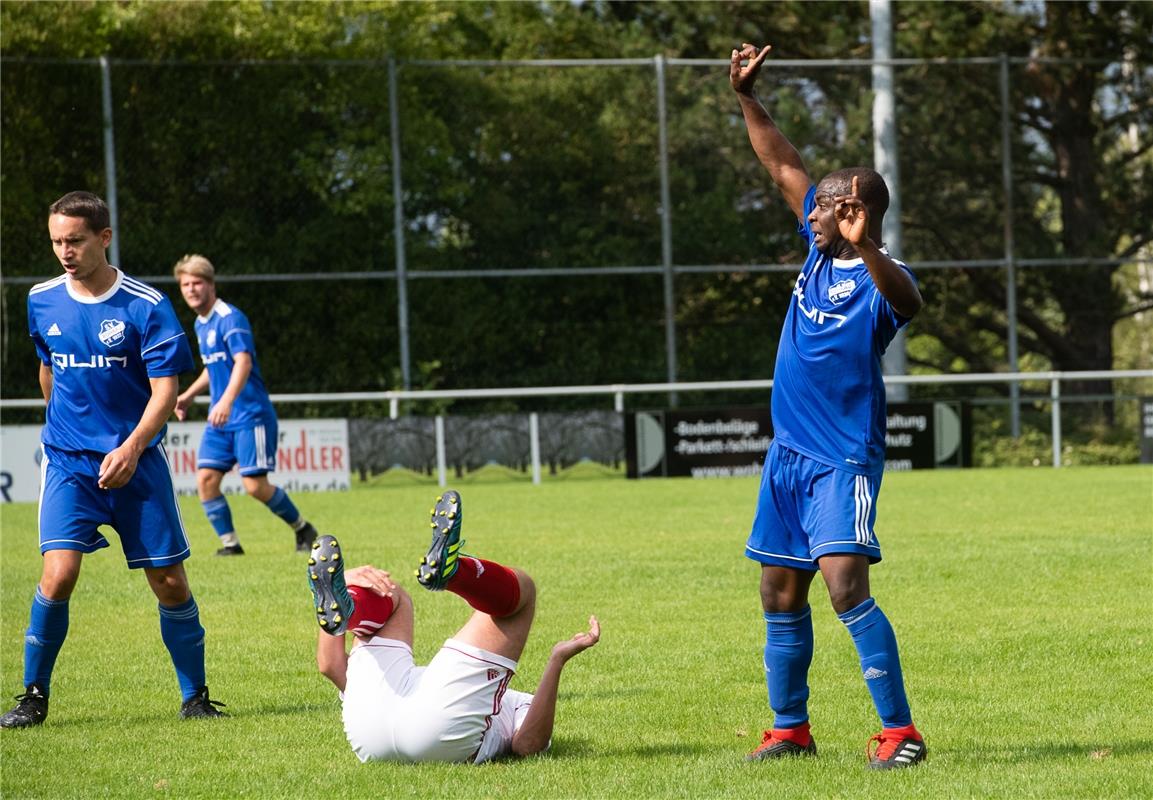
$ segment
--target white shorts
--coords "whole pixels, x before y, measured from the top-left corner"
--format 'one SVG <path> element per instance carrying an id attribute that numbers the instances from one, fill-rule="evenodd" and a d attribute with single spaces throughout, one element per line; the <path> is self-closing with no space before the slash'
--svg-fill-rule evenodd
<path id="1" fill-rule="evenodd" d="M 517 662 L 450 638 L 426 667 L 416 667 L 410 646 L 400 641 L 375 637 L 356 646 L 350 653 L 343 699 L 343 722 L 349 742 L 359 760 L 478 762 L 508 752 L 513 734 L 527 713 L 532 696 L 517 692 L 502 706 L 509 681 L 517 668 Z"/>

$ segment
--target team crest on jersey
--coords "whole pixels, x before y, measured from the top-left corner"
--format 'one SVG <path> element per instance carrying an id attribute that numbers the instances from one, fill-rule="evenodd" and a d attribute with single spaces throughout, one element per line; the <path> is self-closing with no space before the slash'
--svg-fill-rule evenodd
<path id="1" fill-rule="evenodd" d="M 852 293 L 856 286 L 856 282 L 852 279 L 847 279 L 838 282 L 828 288 L 828 294 L 829 300 L 835 304 L 839 304 L 848 298 Z"/>
<path id="2" fill-rule="evenodd" d="M 122 320 L 112 319 L 114 320 L 102 320 L 98 337 L 104 345 L 108 347 L 114 347 L 124 342 L 126 326 Z"/>
<path id="3" fill-rule="evenodd" d="M 208 330 L 206 337 L 206 343 L 207 347 L 211 348 L 215 346 L 216 342 L 217 335 L 215 330 Z"/>

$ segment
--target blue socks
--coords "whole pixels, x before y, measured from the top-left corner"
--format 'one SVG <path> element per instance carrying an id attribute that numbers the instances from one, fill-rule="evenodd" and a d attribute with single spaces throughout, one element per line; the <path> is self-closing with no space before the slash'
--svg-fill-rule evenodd
<path id="1" fill-rule="evenodd" d="M 911 714 L 904 688 L 895 635 L 889 622 L 872 597 L 856 607 L 838 616 L 845 625 L 857 649 L 864 678 L 884 728 L 904 727 L 912 723 Z"/>
<path id="2" fill-rule="evenodd" d="M 217 535 L 221 537 L 234 532 L 234 526 L 229 506 L 225 497 L 221 495 L 214 499 L 202 502 L 203 509 Z"/>
<path id="3" fill-rule="evenodd" d="M 273 495 L 267 502 L 268 508 L 279 517 L 291 526 L 296 527 L 297 523 L 302 521 L 300 513 L 287 494 L 282 488 L 276 487 Z"/>
<path id="4" fill-rule="evenodd" d="M 31 608 L 29 626 L 26 631 L 24 649 L 24 686 L 35 683 L 40 686 L 45 696 L 49 694 L 51 676 L 57 658 L 67 634 L 69 623 L 69 600 L 48 600 L 37 586 Z"/>
<path id="5" fill-rule="evenodd" d="M 801 611 L 790 613 L 763 613 L 766 624 L 766 644 L 764 650 L 764 665 L 770 705 L 775 715 L 774 728 L 795 728 L 808 721 L 807 702 L 809 695 L 807 675 L 813 656 L 813 634 L 811 607 L 807 606 Z"/>
<path id="6" fill-rule="evenodd" d="M 162 640 L 169 651 L 175 668 L 183 700 L 191 699 L 206 682 L 204 644 L 205 632 L 199 621 L 198 606 L 191 596 L 185 603 L 172 607 L 158 605 Z"/>

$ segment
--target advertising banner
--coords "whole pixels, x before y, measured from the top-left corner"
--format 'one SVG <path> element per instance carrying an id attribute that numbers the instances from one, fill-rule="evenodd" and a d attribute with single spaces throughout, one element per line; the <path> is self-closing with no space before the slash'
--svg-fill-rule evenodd
<path id="1" fill-rule="evenodd" d="M 276 468 L 271 481 L 290 493 L 316 491 L 347 491 L 350 487 L 350 463 L 347 419 L 316 419 L 312 420 L 280 420 Z M 38 500 L 41 456 L 39 439 L 41 426 L 3 426 L 0 465 L 0 498 L 4 502 L 33 502 Z M 196 495 L 197 454 L 201 437 L 207 425 L 203 422 L 183 423 L 169 423 L 164 443 L 172 471 L 174 486 L 178 495 Z M 226 494 L 243 493 L 243 486 L 238 472 L 234 469 L 225 476 L 221 487 Z"/>
<path id="2" fill-rule="evenodd" d="M 765 455 L 772 438 L 771 412 L 767 406 L 712 409 L 638 411 L 625 416 L 626 465 L 628 478 L 657 477 L 682 477 L 705 478 L 756 475 L 761 472 Z M 947 402 L 889 403 L 885 470 L 898 470 L 968 466 L 971 462 L 971 436 L 967 410 L 961 403 Z"/>

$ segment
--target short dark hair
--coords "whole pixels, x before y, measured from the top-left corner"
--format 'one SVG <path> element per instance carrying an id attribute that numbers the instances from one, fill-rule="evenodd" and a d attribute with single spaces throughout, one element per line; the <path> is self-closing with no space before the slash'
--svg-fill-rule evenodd
<path id="1" fill-rule="evenodd" d="M 881 218 L 889 208 L 890 194 L 883 177 L 873 169 L 866 167 L 852 167 L 833 171 L 820 180 L 821 188 L 835 195 L 846 195 L 851 193 L 852 179 L 857 177 L 859 197 L 873 215 Z"/>
<path id="2" fill-rule="evenodd" d="M 108 207 L 100 197 L 90 192 L 82 191 L 73 191 L 65 195 L 49 206 L 49 215 L 58 214 L 65 216 L 83 218 L 92 232 L 99 233 L 111 227 L 111 219 Z"/>

